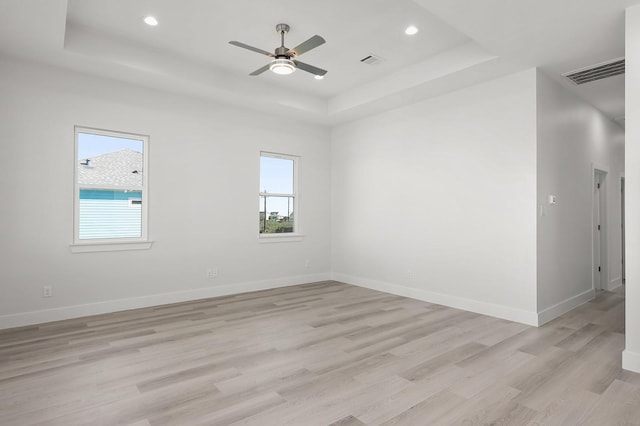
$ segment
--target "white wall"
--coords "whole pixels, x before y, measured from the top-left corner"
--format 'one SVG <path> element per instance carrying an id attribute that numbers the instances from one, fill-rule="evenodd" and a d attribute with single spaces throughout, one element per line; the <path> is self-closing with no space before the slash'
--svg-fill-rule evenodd
<path id="1" fill-rule="evenodd" d="M 0 199 L 0 284 L 0 328 L 94 313 L 304 282 L 329 278 L 330 262 L 330 159 L 329 134 L 326 129 L 276 117 L 208 103 L 4 58 L 0 60 Z M 149 237 L 155 242 L 151 250 L 70 254 L 72 238 L 74 124 L 150 135 L 149 198 Z M 261 244 L 257 242 L 259 150 L 300 155 L 301 216 L 305 240 L 297 243 Z M 42 298 L 42 285 L 53 285 L 53 298 Z M 205 270 L 217 266 L 219 278 L 207 280 Z"/>
<path id="2" fill-rule="evenodd" d="M 331 132 L 321 127 L 288 120 L 284 132 L 280 118 L 5 58 L 0 60 L 0 147 L 0 253 L 2 257 L 0 311 L 0 328 L 96 313 L 314 281 L 332 277 L 346 282 L 535 325 L 561 313 L 591 294 L 591 164 L 608 169 L 609 278 L 612 287 L 620 277 L 619 180 L 622 169 L 624 131 L 535 69 L 525 71 L 334 128 Z M 155 242 L 151 250 L 72 254 L 73 125 L 150 134 L 150 238 Z M 259 150 L 301 155 L 300 176 L 303 243 L 259 244 L 256 235 Z M 558 204 L 539 216 L 538 208 L 550 193 L 558 196 Z M 628 218 L 636 213 L 632 197 L 634 175 L 628 176 Z M 42 298 L 42 285 L 53 285 L 54 298 Z M 216 266 L 219 278 L 207 280 L 205 270 Z M 633 259 L 634 241 L 629 241 L 628 259 Z M 630 263 L 627 276 L 635 276 Z"/>
<path id="3" fill-rule="evenodd" d="M 605 184 L 607 214 L 606 243 L 608 254 L 608 264 L 603 266 L 605 288 L 613 288 L 621 284 L 621 204 L 620 181 L 624 168 L 624 130 L 593 107 L 580 99 L 541 72 L 538 72 L 537 89 L 538 143 L 537 147 L 538 223 L 537 273 L 538 279 L 538 309 L 543 323 L 592 298 L 594 294 L 592 280 L 592 225 L 593 165 L 608 172 Z M 557 195 L 557 204 L 549 205 L 547 199 L 549 195 Z M 544 217 L 540 213 L 541 208 L 544 212 Z"/>
<path id="4" fill-rule="evenodd" d="M 626 245 L 626 325 L 625 329 L 626 345 L 622 362 L 623 368 L 640 373 L 640 230 L 640 147 L 637 143 L 640 139 L 640 6 L 635 6 L 626 10 L 626 63 L 625 86 L 625 122 L 627 141 L 625 156 L 625 187 L 626 201 L 625 205 Z"/>
<path id="5" fill-rule="evenodd" d="M 335 278 L 347 282 L 536 325 L 536 71 L 532 69 L 335 128 L 332 133 L 332 264 Z"/>

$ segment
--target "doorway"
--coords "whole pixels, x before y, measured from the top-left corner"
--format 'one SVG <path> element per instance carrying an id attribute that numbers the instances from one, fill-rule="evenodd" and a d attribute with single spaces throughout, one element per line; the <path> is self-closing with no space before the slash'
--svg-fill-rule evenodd
<path id="1" fill-rule="evenodd" d="M 593 236 L 593 262 L 592 266 L 593 286 L 594 290 L 599 291 L 608 289 L 607 246 L 606 229 L 606 182 L 607 172 L 602 170 L 594 169 L 593 184 L 592 228 Z"/>

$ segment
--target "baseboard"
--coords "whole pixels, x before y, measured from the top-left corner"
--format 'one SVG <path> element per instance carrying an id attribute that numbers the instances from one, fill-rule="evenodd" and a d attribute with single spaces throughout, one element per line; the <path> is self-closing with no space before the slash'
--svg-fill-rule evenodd
<path id="1" fill-rule="evenodd" d="M 614 290 L 622 285 L 622 279 L 621 277 L 617 277 L 617 278 L 610 280 L 607 291 L 608 290 L 610 291 Z"/>
<path id="2" fill-rule="evenodd" d="M 507 306 L 488 303 L 470 299 L 413 288 L 385 282 L 338 273 L 332 273 L 332 279 L 349 284 L 424 301 L 464 310 L 521 323 L 528 325 L 537 326 L 538 317 L 536 313 L 512 308 Z"/>
<path id="3" fill-rule="evenodd" d="M 632 352 L 628 350 L 624 350 L 622 353 L 622 368 L 629 371 L 640 373 L 640 353 L 636 352 Z"/>
<path id="4" fill-rule="evenodd" d="M 582 293 L 569 298 L 561 302 L 543 310 L 538 313 L 538 325 L 542 325 L 591 300 L 595 297 L 595 291 L 591 289 Z"/>
<path id="5" fill-rule="evenodd" d="M 62 307 L 0 316 L 0 329 L 18 327 L 87 316 L 174 303 L 242 293 L 254 291 L 271 289 L 327 280 L 331 278 L 329 273 L 321 273 L 288 277 L 275 279 L 239 283 L 201 288 L 191 290 L 158 294 L 146 296 Z"/>

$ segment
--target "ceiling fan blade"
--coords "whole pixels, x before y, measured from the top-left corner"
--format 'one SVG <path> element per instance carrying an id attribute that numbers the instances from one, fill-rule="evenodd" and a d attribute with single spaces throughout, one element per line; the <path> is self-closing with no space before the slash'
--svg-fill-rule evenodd
<path id="1" fill-rule="evenodd" d="M 271 53 L 266 51 L 237 41 L 229 41 L 229 44 L 249 50 L 253 51 L 257 53 L 263 54 L 270 57 L 274 57 L 275 55 Z"/>
<path id="2" fill-rule="evenodd" d="M 318 35 L 314 35 L 314 36 L 305 41 L 297 46 L 291 49 L 286 53 L 291 54 L 295 57 L 299 56 L 308 51 L 321 45 L 325 43 L 325 41 L 322 37 Z"/>
<path id="3" fill-rule="evenodd" d="M 315 75 L 322 76 L 323 76 L 328 72 L 325 70 L 317 67 L 301 62 L 297 60 L 293 60 L 297 68 Z"/>
<path id="4" fill-rule="evenodd" d="M 249 74 L 249 75 L 254 76 L 256 76 L 268 70 L 270 66 L 270 63 L 260 68 Z"/>

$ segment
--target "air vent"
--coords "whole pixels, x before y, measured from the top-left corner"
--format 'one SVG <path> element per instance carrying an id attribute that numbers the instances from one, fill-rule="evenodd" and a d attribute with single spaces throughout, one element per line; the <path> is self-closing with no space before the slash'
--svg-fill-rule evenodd
<path id="1" fill-rule="evenodd" d="M 376 64 L 379 63 L 383 61 L 383 59 L 375 55 L 371 54 L 361 59 L 360 62 L 370 65 Z"/>
<path id="2" fill-rule="evenodd" d="M 625 72 L 625 58 L 619 58 L 613 60 L 576 70 L 563 74 L 563 75 L 571 80 L 574 84 L 579 85 L 626 73 Z"/>

